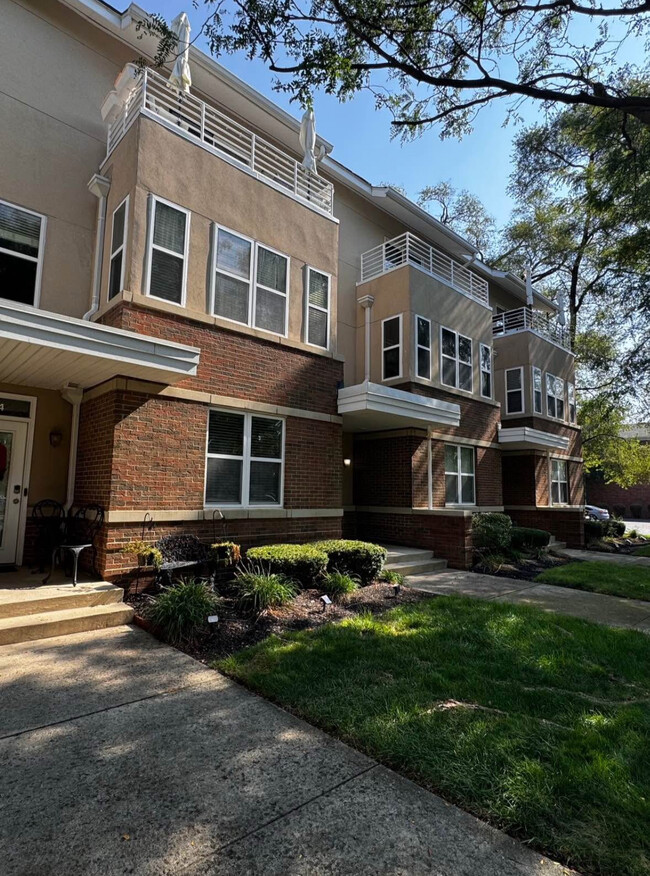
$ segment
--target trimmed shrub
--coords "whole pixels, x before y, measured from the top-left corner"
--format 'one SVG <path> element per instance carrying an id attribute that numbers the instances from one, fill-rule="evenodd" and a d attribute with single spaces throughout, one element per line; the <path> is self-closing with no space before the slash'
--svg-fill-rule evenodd
<path id="1" fill-rule="evenodd" d="M 613 537 L 622 537 L 625 532 L 625 522 L 622 520 L 610 519 L 608 526 L 608 534 Z"/>
<path id="2" fill-rule="evenodd" d="M 549 532 L 539 529 L 523 527 L 512 527 L 511 532 L 511 546 L 516 549 L 541 548 L 548 546 L 551 536 Z"/>
<path id="3" fill-rule="evenodd" d="M 600 540 L 606 535 L 606 525 L 604 522 L 597 520 L 586 520 L 584 526 L 585 539 L 587 543 Z"/>
<path id="4" fill-rule="evenodd" d="M 385 569 L 380 573 L 379 580 L 385 583 L 393 585 L 403 585 L 405 580 L 404 575 L 398 572 L 391 570 Z"/>
<path id="5" fill-rule="evenodd" d="M 326 575 L 321 586 L 324 592 L 334 600 L 338 600 L 342 597 L 351 593 L 358 589 L 358 582 L 352 577 L 337 571 L 326 573 Z"/>
<path id="6" fill-rule="evenodd" d="M 378 576 L 387 557 L 387 551 L 378 545 L 361 541 L 339 539 L 341 540 L 328 540 L 314 543 L 314 547 L 325 552 L 328 558 L 327 571 L 337 571 L 358 579 L 363 587 L 369 584 Z"/>
<path id="7" fill-rule="evenodd" d="M 472 515 L 472 535 L 474 548 L 483 552 L 496 553 L 506 550 L 510 547 L 511 541 L 512 522 L 509 516 L 501 513 L 493 513 L 478 513 Z"/>
<path id="8" fill-rule="evenodd" d="M 237 572 L 234 585 L 238 595 L 239 608 L 243 613 L 257 615 L 270 608 L 278 607 L 287 603 L 296 596 L 297 589 L 293 582 L 282 574 L 265 572 L 262 568 L 252 564 L 249 569 Z"/>
<path id="9" fill-rule="evenodd" d="M 249 549 L 246 555 L 248 559 L 261 566 L 269 573 L 282 575 L 295 581 L 303 587 L 314 587 L 327 571 L 328 563 L 328 557 L 324 550 L 312 545 L 282 544 L 277 544 L 253 548 Z"/>
<path id="10" fill-rule="evenodd" d="M 216 598 L 204 581 L 191 578 L 179 581 L 175 586 L 166 588 L 157 596 L 146 610 L 145 615 L 160 631 L 165 640 L 174 645 L 194 642 L 199 634 L 206 628 L 208 616 L 212 614 L 217 604 Z"/>
<path id="11" fill-rule="evenodd" d="M 622 505 L 614 505 L 613 507 L 614 515 L 618 518 L 624 518 L 626 510 L 626 506 Z"/>
<path id="12" fill-rule="evenodd" d="M 633 518 L 638 519 L 642 517 L 643 509 L 641 504 L 632 504 L 630 507 L 631 514 Z"/>

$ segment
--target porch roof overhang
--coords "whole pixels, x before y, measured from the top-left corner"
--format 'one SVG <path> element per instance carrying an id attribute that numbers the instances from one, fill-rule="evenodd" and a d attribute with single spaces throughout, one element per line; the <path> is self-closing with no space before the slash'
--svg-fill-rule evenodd
<path id="1" fill-rule="evenodd" d="M 569 447 L 569 438 L 553 433 L 524 426 L 525 427 L 513 427 L 501 428 L 498 433 L 498 443 L 504 445 L 504 449 L 539 449 L 546 450 L 550 449 L 567 451 Z"/>
<path id="2" fill-rule="evenodd" d="M 455 404 L 365 381 L 367 382 L 340 389 L 338 393 L 338 413 L 343 416 L 343 431 L 366 432 L 400 428 L 417 427 L 421 428 L 433 425 L 459 426 L 460 420 L 460 406 Z"/>
<path id="3" fill-rule="evenodd" d="M 36 387 L 58 389 L 67 384 L 75 384 L 85 389 L 117 376 L 127 376 L 168 384 L 196 374 L 200 351 L 196 348 L 10 302 L 0 300 L 0 382 Z"/>

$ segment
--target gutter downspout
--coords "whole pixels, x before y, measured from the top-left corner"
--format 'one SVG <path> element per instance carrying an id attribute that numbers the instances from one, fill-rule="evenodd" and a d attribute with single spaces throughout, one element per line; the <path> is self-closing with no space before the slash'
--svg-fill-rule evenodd
<path id="1" fill-rule="evenodd" d="M 371 363 L 370 360 L 371 338 L 371 312 L 374 301 L 374 297 L 369 294 L 358 299 L 358 303 L 365 309 L 365 330 L 364 353 L 364 383 L 370 382 Z"/>
<path id="2" fill-rule="evenodd" d="M 91 293 L 91 307 L 83 316 L 83 320 L 90 320 L 99 309 L 100 297 L 101 276 L 102 270 L 107 201 L 107 197 L 110 187 L 110 180 L 95 173 L 88 184 L 88 190 L 98 198 L 94 260 Z"/>
<path id="3" fill-rule="evenodd" d="M 67 513 L 73 505 L 76 473 L 80 409 L 80 405 L 83 397 L 83 388 L 73 385 L 66 385 L 61 391 L 61 395 L 63 399 L 72 405 L 69 454 L 65 509 Z"/>

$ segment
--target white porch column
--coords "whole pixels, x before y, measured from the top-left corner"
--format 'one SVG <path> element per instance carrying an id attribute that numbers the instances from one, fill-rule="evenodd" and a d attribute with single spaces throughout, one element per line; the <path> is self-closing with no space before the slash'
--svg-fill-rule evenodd
<path id="1" fill-rule="evenodd" d="M 374 297 L 370 295 L 367 295 L 357 300 L 365 312 L 365 325 L 364 348 L 364 382 L 369 382 L 371 365 L 370 357 L 371 343 L 371 312 L 374 301 Z"/>
<path id="2" fill-rule="evenodd" d="M 73 385 L 66 385 L 61 391 L 61 395 L 65 401 L 69 402 L 72 406 L 72 414 L 71 419 L 67 485 L 65 506 L 66 512 L 70 510 L 74 500 L 79 424 L 80 406 L 83 395 L 83 388 Z"/>

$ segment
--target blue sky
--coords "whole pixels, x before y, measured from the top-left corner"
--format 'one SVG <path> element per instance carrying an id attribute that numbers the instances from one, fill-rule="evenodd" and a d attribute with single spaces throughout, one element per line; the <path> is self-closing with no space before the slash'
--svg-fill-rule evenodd
<path id="1" fill-rule="evenodd" d="M 506 193 L 510 172 L 510 162 L 513 138 L 522 125 L 511 123 L 504 127 L 507 107 L 505 100 L 488 105 L 479 115 L 472 132 L 459 141 L 455 139 L 440 140 L 434 128 L 430 129 L 415 141 L 404 143 L 390 137 L 390 114 L 376 110 L 371 94 L 361 93 L 351 101 L 342 104 L 336 98 L 321 94 L 315 95 L 314 106 L 318 131 L 334 145 L 333 157 L 375 184 L 388 183 L 402 186 L 413 199 L 421 188 L 448 179 L 458 188 L 465 188 L 479 197 L 500 224 L 507 220 L 512 204 Z M 223 56 L 219 61 L 248 83 L 297 117 L 301 115 L 300 105 L 290 102 L 288 96 L 273 90 L 274 77 L 261 62 L 235 56 Z M 206 16 L 206 10 L 202 3 L 195 10 L 190 0 L 183 6 L 181 0 L 150 0 L 144 7 L 162 13 L 169 22 L 184 8 L 192 25 L 192 39 Z M 528 100 L 519 110 L 527 124 L 541 116 L 538 105 Z M 642 48 L 627 46 L 625 59 L 629 62 L 642 60 Z M 206 42 L 199 38 L 196 44 L 207 53 Z M 580 31 L 591 26 L 580 25 Z"/>

